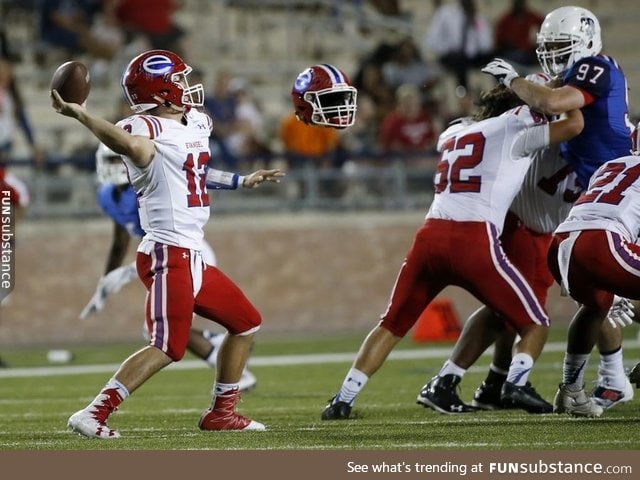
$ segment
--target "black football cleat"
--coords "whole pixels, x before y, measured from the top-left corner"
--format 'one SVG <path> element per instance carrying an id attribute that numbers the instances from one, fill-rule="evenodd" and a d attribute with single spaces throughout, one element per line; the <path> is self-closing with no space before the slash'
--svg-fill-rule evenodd
<path id="1" fill-rule="evenodd" d="M 458 375 L 448 374 L 450 375 L 438 376 L 433 377 L 421 390 L 418 395 L 416 402 L 420 405 L 430 408 L 438 412 L 446 414 L 456 414 L 474 412 L 476 409 L 464 403 L 459 397 L 456 391 L 461 379 Z"/>
<path id="2" fill-rule="evenodd" d="M 475 392 L 471 404 L 474 408 L 484 410 L 499 410 L 505 408 L 501 399 L 501 390 L 503 383 L 488 383 L 484 380 Z"/>
<path id="3" fill-rule="evenodd" d="M 352 407 L 348 403 L 339 401 L 334 403 L 335 397 L 333 397 L 323 411 L 321 415 L 321 420 L 344 420 L 349 419 Z"/>
<path id="4" fill-rule="evenodd" d="M 522 386 L 518 386 L 509 382 L 504 382 L 501 391 L 501 400 L 505 408 L 514 408 L 523 409 L 529 413 L 538 414 L 553 413 L 553 406 L 542 398 L 534 389 L 529 382 Z"/>

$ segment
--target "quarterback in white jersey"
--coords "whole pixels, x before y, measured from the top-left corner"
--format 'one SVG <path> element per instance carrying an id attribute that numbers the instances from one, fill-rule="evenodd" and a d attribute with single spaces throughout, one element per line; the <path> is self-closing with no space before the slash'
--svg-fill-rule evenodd
<path id="1" fill-rule="evenodd" d="M 155 159 L 149 165 L 141 168 L 124 155 L 123 160 L 127 168 L 131 184 L 138 195 L 140 219 L 142 228 L 146 233 L 138 249 L 148 254 L 151 243 L 156 242 L 192 249 L 200 250 L 203 238 L 203 228 L 210 216 L 209 196 L 206 187 L 206 177 L 210 155 L 209 148 L 209 136 L 212 130 L 212 121 L 208 115 L 192 109 L 184 117 L 185 124 L 169 119 L 148 115 L 135 115 L 118 122 L 117 126 L 134 135 L 143 136 L 153 140 L 156 147 Z"/>
<path id="2" fill-rule="evenodd" d="M 68 423 L 71 429 L 87 437 L 107 439 L 118 438 L 121 434 L 107 425 L 107 420 L 125 398 L 158 371 L 184 356 L 194 312 L 227 328 L 227 335 L 219 351 L 214 396 L 210 407 L 200 416 L 199 427 L 203 430 L 264 430 L 264 425 L 236 413 L 235 406 L 239 398 L 238 384 L 252 344 L 254 333 L 260 328 L 261 316 L 238 287 L 216 267 L 205 264 L 200 250 L 203 236 L 202 228 L 209 216 L 207 185 L 207 165 L 209 160 L 208 137 L 211 130 L 211 119 L 194 110 L 202 106 L 203 88 L 201 84 L 190 86 L 187 77 L 192 69 L 177 54 L 164 50 L 152 50 L 136 56 L 125 69 L 121 83 L 126 99 L 134 112 L 141 115 L 131 117 L 116 125 L 90 114 L 84 106 L 65 102 L 55 90 L 51 92 L 54 109 L 61 114 L 77 119 L 111 150 L 123 157 L 133 186 L 138 195 L 141 221 L 146 234 L 138 250 L 136 265 L 138 275 L 147 289 L 146 320 L 150 336 L 149 344 L 129 357 L 90 404 L 70 417 Z M 283 174 L 278 170 L 259 170 L 246 177 L 217 175 L 233 186 L 242 185 L 252 187 L 268 180 L 277 181 Z"/>
<path id="3" fill-rule="evenodd" d="M 502 392 L 518 407 L 531 411 L 548 410 L 550 406 L 526 384 L 529 372 L 541 350 L 547 335 L 548 317 L 524 278 L 505 256 L 500 244 L 499 235 L 507 211 L 517 193 L 531 162 L 534 151 L 570 138 L 580 132 L 583 126 L 581 113 L 573 112 L 565 119 L 549 124 L 544 117 L 534 113 L 506 89 L 497 87 L 482 97 L 476 123 L 464 122 L 449 128 L 441 135 L 438 146 L 442 153 L 435 178 L 435 197 L 424 223 L 415 235 L 413 243 L 402 265 L 391 294 L 389 305 L 380 322 L 367 336 L 351 369 L 347 375 L 340 390 L 323 412 L 321 418 L 327 420 L 348 418 L 355 398 L 370 376 L 376 372 L 394 347 L 410 329 L 430 302 L 448 285 L 459 285 L 501 315 L 523 337 L 517 348 L 517 361 Z M 421 391 L 418 402 L 444 413 L 452 413 L 425 401 Z M 470 408 L 460 402 L 456 408 Z M 456 385 L 449 385 L 454 393 Z"/>

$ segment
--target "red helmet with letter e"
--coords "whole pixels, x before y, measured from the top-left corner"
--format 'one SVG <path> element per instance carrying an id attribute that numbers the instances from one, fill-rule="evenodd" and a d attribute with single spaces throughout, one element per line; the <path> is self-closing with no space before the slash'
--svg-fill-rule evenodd
<path id="1" fill-rule="evenodd" d="M 193 70 L 177 55 L 167 50 L 152 50 L 140 54 L 131 61 L 123 73 L 121 84 L 126 98 L 133 112 L 140 113 L 155 108 L 160 105 L 173 105 L 177 107 L 198 107 L 203 105 L 204 91 L 202 84 L 189 86 L 187 76 Z"/>
<path id="2" fill-rule="evenodd" d="M 299 74 L 294 83 L 291 94 L 296 116 L 304 123 L 341 129 L 351 126 L 355 122 L 357 90 L 351 84 L 348 78 L 341 70 L 330 64 L 320 64 L 309 67 Z"/>

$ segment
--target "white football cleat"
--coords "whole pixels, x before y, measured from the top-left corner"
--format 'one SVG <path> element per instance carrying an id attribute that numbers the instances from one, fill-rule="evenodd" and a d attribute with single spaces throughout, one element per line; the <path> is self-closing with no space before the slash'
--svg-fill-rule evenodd
<path id="1" fill-rule="evenodd" d="M 575 416 L 588 417 L 599 417 L 603 412 L 603 408 L 595 403 L 593 399 L 585 394 L 584 387 L 579 390 L 575 391 L 568 389 L 565 384 L 560 384 L 554 399 L 553 408 L 553 413 L 567 413 Z"/>
<path id="2" fill-rule="evenodd" d="M 591 393 L 591 397 L 596 404 L 600 406 L 605 410 L 611 408 L 620 403 L 631 401 L 634 396 L 634 390 L 632 385 L 627 377 L 625 377 L 625 385 L 623 390 L 614 389 L 599 382 Z"/>
<path id="3" fill-rule="evenodd" d="M 102 421 L 97 418 L 96 413 L 87 409 L 83 409 L 73 414 L 68 421 L 68 427 L 75 432 L 89 438 L 110 439 L 120 438 L 120 434 L 119 432 L 108 427 L 106 421 Z"/>

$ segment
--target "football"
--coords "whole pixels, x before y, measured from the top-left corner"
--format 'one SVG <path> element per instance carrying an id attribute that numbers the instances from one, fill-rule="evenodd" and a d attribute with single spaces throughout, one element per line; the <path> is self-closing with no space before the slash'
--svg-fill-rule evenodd
<path id="1" fill-rule="evenodd" d="M 76 61 L 69 61 L 59 66 L 54 73 L 50 85 L 51 90 L 55 89 L 65 102 L 82 104 L 87 99 L 90 89 L 90 75 L 88 69 L 83 63 Z"/>

